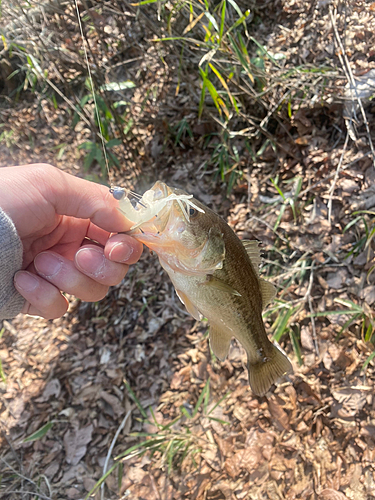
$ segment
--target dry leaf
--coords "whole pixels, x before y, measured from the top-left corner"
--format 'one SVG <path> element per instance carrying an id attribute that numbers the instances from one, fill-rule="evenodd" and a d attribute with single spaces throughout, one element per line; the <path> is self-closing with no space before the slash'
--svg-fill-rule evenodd
<path id="1" fill-rule="evenodd" d="M 69 430 L 65 433 L 64 438 L 64 443 L 66 455 L 66 460 L 68 464 L 76 465 L 86 453 L 87 449 L 87 444 L 91 441 L 92 437 L 93 429 L 93 425 L 90 425 L 81 429 L 73 430 Z"/>
<path id="2" fill-rule="evenodd" d="M 319 495 L 319 500 L 349 500 L 347 496 L 341 492 L 328 488 L 323 490 L 322 490 L 320 494 Z"/>

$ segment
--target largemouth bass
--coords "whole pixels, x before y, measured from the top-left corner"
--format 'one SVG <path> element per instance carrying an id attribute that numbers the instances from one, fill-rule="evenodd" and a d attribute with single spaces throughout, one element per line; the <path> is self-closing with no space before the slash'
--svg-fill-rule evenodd
<path id="1" fill-rule="evenodd" d="M 190 314 L 198 320 L 205 316 L 210 324 L 209 336 L 211 349 L 217 358 L 224 360 L 227 355 L 233 336 L 243 345 L 247 353 L 249 381 L 252 391 L 257 395 L 264 395 L 281 376 L 292 371 L 292 366 L 285 354 L 268 339 L 262 317 L 262 310 L 274 297 L 276 288 L 259 276 L 260 254 L 257 241 L 241 241 L 234 232 L 221 217 L 188 194 L 181 190 L 171 188 L 159 181 L 133 206 L 123 189 L 115 188 L 114 195 L 119 201 L 119 208 L 128 219 L 134 224 L 129 233 L 156 253 L 162 266 L 168 274 L 181 300 Z"/>

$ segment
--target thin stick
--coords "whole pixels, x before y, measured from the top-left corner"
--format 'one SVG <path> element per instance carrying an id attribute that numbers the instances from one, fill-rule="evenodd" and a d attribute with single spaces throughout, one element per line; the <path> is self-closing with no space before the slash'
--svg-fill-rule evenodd
<path id="1" fill-rule="evenodd" d="M 304 195 L 306 194 L 316 187 L 327 181 L 336 175 L 333 173 L 311 185 L 303 191 L 300 192 L 298 196 L 300 198 Z M 354 160 L 350 163 L 344 166 L 341 170 L 343 171 L 351 167 L 356 164 L 356 163 L 369 156 L 372 154 L 370 150 L 369 152 Z"/>
<path id="2" fill-rule="evenodd" d="M 346 138 L 345 141 L 343 149 L 335 174 L 332 184 L 329 190 L 329 198 L 327 206 L 328 208 L 328 221 L 331 225 L 332 206 L 333 196 L 339 176 L 341 168 L 341 167 L 348 143 L 349 137 L 349 131 L 347 130 Z"/>
<path id="3" fill-rule="evenodd" d="M 316 330 L 315 319 L 313 315 L 314 313 L 311 296 L 311 292 L 314 279 L 314 262 L 312 262 L 310 275 L 308 288 L 305 295 L 304 300 L 308 302 L 310 312 L 312 329 L 314 345 L 317 356 L 319 357 L 320 354 Z"/>
<path id="4" fill-rule="evenodd" d="M 11 490 L 6 492 L 8 494 L 13 494 L 11 493 L 17 494 L 28 495 L 32 495 L 40 498 L 44 500 L 52 500 L 51 497 L 46 496 L 40 493 L 33 492 L 29 491 L 15 490 Z"/>
<path id="5" fill-rule="evenodd" d="M 131 413 L 131 410 L 129 410 L 120 425 L 116 432 L 116 433 L 112 441 L 106 457 L 103 469 L 103 476 L 106 474 L 108 466 L 109 461 L 112 454 L 113 449 L 115 445 L 119 435 L 124 427 Z M 104 480 L 101 486 L 101 500 L 104 500 Z"/>
<path id="6" fill-rule="evenodd" d="M 18 476 L 18 477 L 23 479 L 30 483 L 38 490 L 40 489 L 39 487 L 34 481 L 20 473 L 15 470 L 5 459 L 1 458 L 0 459 L 1 461 Z M 32 494 L 37 495 L 47 500 L 51 500 L 51 497 L 48 497 L 42 494 L 34 492 L 35 493 Z M 25 492 L 23 493 L 27 493 L 29 492 Z"/>
<path id="7" fill-rule="evenodd" d="M 345 52 L 342 42 L 340 38 L 332 11 L 332 7 L 330 7 L 329 12 L 334 33 L 336 41 L 340 49 L 341 53 L 337 51 L 338 56 L 345 73 L 346 73 L 351 90 L 355 92 L 355 95 L 362 114 L 368 137 L 369 143 L 373 158 L 373 163 L 375 167 L 375 152 L 371 137 L 369 126 L 366 115 L 361 100 L 359 96 L 356 88 L 356 84 L 351 67 Z"/>

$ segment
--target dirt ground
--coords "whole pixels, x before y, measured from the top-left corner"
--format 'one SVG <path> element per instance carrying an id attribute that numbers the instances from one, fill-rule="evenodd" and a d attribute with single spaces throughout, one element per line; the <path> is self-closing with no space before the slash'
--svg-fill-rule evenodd
<path id="1" fill-rule="evenodd" d="M 264 253 L 262 274 L 279 289 L 276 300 L 264 313 L 268 333 L 276 336 L 293 363 L 294 373 L 280 381 L 265 397 L 254 397 L 248 385 L 245 351 L 233 340 L 228 359 L 222 363 L 210 356 L 206 323 L 194 321 L 181 305 L 166 274 L 148 249 L 119 286 L 112 288 L 105 299 L 92 305 L 71 297 L 69 312 L 55 321 L 22 316 L 3 322 L 0 355 L 4 377 L 0 379 L 0 497 L 5 500 L 37 498 L 59 500 L 85 498 L 107 471 L 117 464 L 92 498 L 146 500 L 269 500 L 370 500 L 375 498 L 375 365 L 372 358 L 375 296 L 372 233 L 374 229 L 375 175 L 371 144 L 374 107 L 364 99 L 366 124 L 358 109 L 358 122 L 352 130 L 344 116 L 352 100 L 346 92 L 348 65 L 358 80 L 375 68 L 375 2 L 285 1 L 267 2 L 256 10 L 263 21 L 256 28 L 257 39 L 273 54 L 284 53 L 285 67 L 326 65 L 332 75 L 325 83 L 320 76 L 306 84 L 305 96 L 283 124 L 274 128 L 277 156 L 270 145 L 253 158 L 239 138 L 237 145 L 243 174 L 228 196 L 210 164 L 215 142 L 207 147 L 203 136 L 217 129 L 207 113 L 200 122 L 190 96 L 199 83 L 184 76 L 177 95 L 176 57 L 151 47 L 140 57 L 140 41 L 133 39 L 123 57 L 132 61 L 124 75 L 138 83 L 128 96 L 132 103 L 133 129 L 121 170 L 111 168 L 112 181 L 142 192 L 158 179 L 184 189 L 222 215 L 241 239 L 260 239 Z M 46 161 L 76 175 L 100 180 L 100 167 L 83 168 L 84 151 L 77 147 L 93 135 L 81 122 L 73 131 L 68 107 L 62 102 L 56 109 L 52 100 L 30 93 L 15 102 L 4 98 L 0 111 L 3 129 L 12 133 L 0 138 L 0 166 Z M 193 131 L 176 142 L 176 128 L 185 118 Z M 335 28 L 346 48 L 342 54 L 335 44 Z M 319 97 L 322 85 L 328 86 L 322 103 Z M 144 95 L 151 89 L 150 98 L 144 103 Z M 23 441 L 39 430 L 33 440 Z M 132 18 L 123 25 L 130 29 Z"/>

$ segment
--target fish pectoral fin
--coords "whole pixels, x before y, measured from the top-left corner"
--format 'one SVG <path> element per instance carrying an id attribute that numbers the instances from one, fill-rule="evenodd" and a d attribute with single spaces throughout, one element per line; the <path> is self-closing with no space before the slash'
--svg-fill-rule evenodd
<path id="1" fill-rule="evenodd" d="M 199 311 L 189 298 L 187 296 L 185 293 L 179 290 L 175 290 L 178 296 L 181 301 L 185 306 L 187 310 L 195 319 L 199 321 L 202 317 L 201 313 Z"/>
<path id="2" fill-rule="evenodd" d="M 262 300 L 262 308 L 264 309 L 274 298 L 276 294 L 276 289 L 271 283 L 266 281 L 262 279 L 259 279 L 259 283 L 261 292 Z"/>
<path id="3" fill-rule="evenodd" d="M 215 356 L 220 360 L 224 361 L 228 353 L 231 341 L 232 336 L 222 329 L 217 327 L 216 325 L 210 325 L 209 334 L 210 343 L 210 347 Z"/>
<path id="4" fill-rule="evenodd" d="M 218 290 L 234 295 L 241 296 L 241 294 L 231 286 L 227 284 L 221 280 L 212 276 L 213 275 L 208 275 L 206 281 L 202 284 L 205 286 L 209 286 Z"/>
<path id="5" fill-rule="evenodd" d="M 258 362 L 252 363 L 248 360 L 248 369 L 249 383 L 252 390 L 257 396 L 263 396 L 270 389 L 271 385 L 277 381 L 280 377 L 293 371 L 292 365 L 286 355 L 278 348 L 272 344 L 272 350 L 271 355 L 266 357 Z"/>

